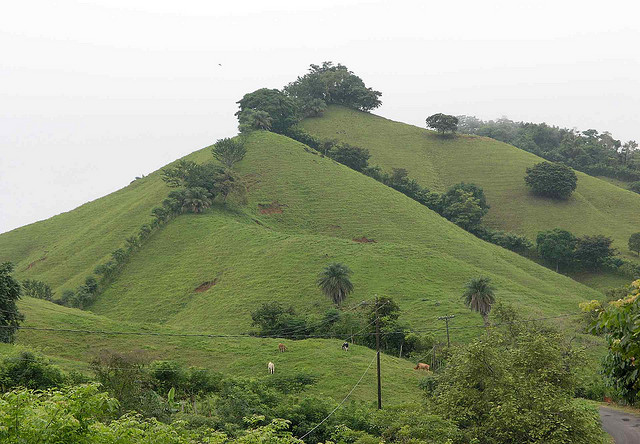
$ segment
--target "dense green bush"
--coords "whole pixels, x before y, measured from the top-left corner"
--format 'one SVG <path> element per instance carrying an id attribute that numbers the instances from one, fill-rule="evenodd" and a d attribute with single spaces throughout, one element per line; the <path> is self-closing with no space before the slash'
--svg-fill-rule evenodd
<path id="1" fill-rule="evenodd" d="M 62 385 L 65 381 L 65 377 L 61 370 L 46 359 L 26 350 L 14 356 L 5 356 L 0 363 L 0 386 L 4 392 L 12 388 L 23 387 L 30 389 L 46 389 Z"/>
<path id="2" fill-rule="evenodd" d="M 9 262 L 0 263 L 0 325 L 4 328 L 0 328 L 0 342 L 12 343 L 16 332 L 19 326 L 24 319 L 24 315 L 18 311 L 16 302 L 21 298 L 22 288 L 18 281 L 12 276 L 13 268 L 13 264 Z"/>
<path id="3" fill-rule="evenodd" d="M 468 345 L 454 349 L 443 373 L 439 378 L 432 401 L 432 411 L 455 422 L 465 436 L 465 442 L 489 443 L 493 444 L 521 442 L 534 443 L 592 443 L 603 442 L 596 408 L 572 399 L 577 386 L 576 368 L 582 359 L 559 334 L 544 326 L 520 322 L 514 316 L 515 311 L 498 309 L 495 313 L 499 323 L 506 323 L 505 327 L 488 332 Z"/>
<path id="4" fill-rule="evenodd" d="M 368 150 L 364 148 L 358 147 L 344 143 L 335 146 L 330 149 L 328 153 L 328 156 L 340 163 L 350 168 L 360 172 L 364 171 L 368 166 L 368 159 L 370 158 L 370 154 Z"/>
<path id="5" fill-rule="evenodd" d="M 560 199 L 567 199 L 577 187 L 577 177 L 574 171 L 562 163 L 541 162 L 526 170 L 525 182 L 532 190 L 536 194 L 542 196 Z"/>
<path id="6" fill-rule="evenodd" d="M 52 301 L 54 294 L 49 285 L 44 282 L 36 280 L 30 280 L 29 279 L 22 281 L 23 294 L 26 296 Z"/>

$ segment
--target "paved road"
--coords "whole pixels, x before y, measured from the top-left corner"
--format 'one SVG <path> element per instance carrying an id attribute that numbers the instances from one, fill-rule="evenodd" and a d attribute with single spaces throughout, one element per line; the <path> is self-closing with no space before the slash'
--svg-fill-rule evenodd
<path id="1" fill-rule="evenodd" d="M 625 412 L 605 407 L 600 407 L 600 415 L 603 427 L 614 439 L 616 444 L 636 444 L 640 443 L 640 416 L 636 416 Z"/>

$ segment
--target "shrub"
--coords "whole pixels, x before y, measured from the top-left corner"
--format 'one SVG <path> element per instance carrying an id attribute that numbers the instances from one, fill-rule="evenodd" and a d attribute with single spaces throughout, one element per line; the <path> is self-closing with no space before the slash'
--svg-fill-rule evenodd
<path id="1" fill-rule="evenodd" d="M 16 356 L 8 356 L 4 358 L 0 364 L 0 385 L 3 391 L 7 391 L 12 388 L 19 387 L 24 387 L 30 389 L 37 389 L 41 390 L 59 386 L 65 381 L 65 377 L 60 369 L 52 364 L 44 358 L 28 351 L 24 351 Z"/>
<path id="2" fill-rule="evenodd" d="M 328 153 L 328 156 L 334 160 L 350 168 L 360 172 L 364 171 L 368 166 L 368 160 L 371 155 L 367 149 L 349 145 L 350 144 L 341 144 L 331 148 Z"/>
<path id="3" fill-rule="evenodd" d="M 542 196 L 560 199 L 567 199 L 577 187 L 577 177 L 574 171 L 567 166 L 559 163 L 541 162 L 526 170 L 525 182 L 532 190 L 536 194 Z"/>
<path id="4" fill-rule="evenodd" d="M 577 264 L 587 269 L 596 270 L 604 267 L 608 265 L 613 257 L 616 253 L 615 249 L 611 248 L 613 241 L 611 238 L 601 235 L 585 236 L 577 238 L 574 258 Z"/>
<path id="5" fill-rule="evenodd" d="M 0 325 L 4 326 L 0 330 L 0 342 L 12 343 L 16 332 L 20 324 L 24 319 L 24 315 L 19 312 L 16 302 L 20 299 L 21 295 L 22 289 L 19 283 L 11 274 L 13 271 L 13 264 L 9 262 L 0 263 Z"/>
<path id="6" fill-rule="evenodd" d="M 629 186 L 629 190 L 634 191 L 632 192 L 639 193 L 640 195 L 640 181 L 634 181 L 636 182 L 632 182 Z"/>
<path id="7" fill-rule="evenodd" d="M 54 293 L 52 291 L 49 285 L 41 281 L 35 280 L 26 280 L 22 282 L 22 287 L 24 295 L 35 298 L 49 300 L 50 302 L 53 298 Z"/>
<path id="8" fill-rule="evenodd" d="M 640 255 L 640 232 L 636 233 L 633 233 L 630 237 L 628 241 L 628 244 L 629 250 L 636 252 L 637 255 Z"/>

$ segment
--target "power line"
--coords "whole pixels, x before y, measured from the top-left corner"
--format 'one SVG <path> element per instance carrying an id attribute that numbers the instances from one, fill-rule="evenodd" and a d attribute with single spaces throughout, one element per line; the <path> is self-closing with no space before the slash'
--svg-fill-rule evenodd
<path id="1" fill-rule="evenodd" d="M 352 388 L 342 401 L 320 422 L 300 438 L 302 440 L 310 434 L 315 430 L 333 415 L 346 401 L 356 388 L 361 382 L 373 363 L 376 359 L 377 354 L 372 360 L 356 384 Z"/>

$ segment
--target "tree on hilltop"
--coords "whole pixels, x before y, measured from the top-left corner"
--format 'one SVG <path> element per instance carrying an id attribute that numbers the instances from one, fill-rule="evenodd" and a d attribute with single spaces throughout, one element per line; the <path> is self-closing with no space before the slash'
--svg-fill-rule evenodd
<path id="1" fill-rule="evenodd" d="M 447 115 L 442 113 L 438 113 L 428 117 L 426 120 L 427 127 L 436 130 L 443 135 L 448 132 L 454 134 L 457 130 L 458 125 L 459 121 L 457 117 L 451 115 Z"/>

